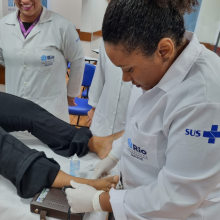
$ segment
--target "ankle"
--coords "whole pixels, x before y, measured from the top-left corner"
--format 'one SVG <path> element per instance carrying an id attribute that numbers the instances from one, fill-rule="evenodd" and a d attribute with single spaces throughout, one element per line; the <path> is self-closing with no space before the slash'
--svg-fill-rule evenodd
<path id="1" fill-rule="evenodd" d="M 92 136 L 89 140 L 88 145 L 89 149 L 91 150 L 89 151 L 96 153 L 97 152 L 97 148 L 96 144 L 97 146 L 96 142 L 96 138 L 98 137 Z"/>

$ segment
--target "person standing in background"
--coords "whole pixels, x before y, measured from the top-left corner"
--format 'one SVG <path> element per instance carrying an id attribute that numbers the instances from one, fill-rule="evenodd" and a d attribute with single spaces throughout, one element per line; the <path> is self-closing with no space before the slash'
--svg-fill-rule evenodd
<path id="1" fill-rule="evenodd" d="M 107 136 L 120 131 L 123 131 L 125 127 L 125 122 L 126 114 L 125 114 L 130 96 L 132 86 L 131 82 L 123 82 L 122 77 L 122 72 L 121 68 L 115 66 L 110 60 L 106 54 L 104 46 L 104 42 L 102 41 L 100 46 L 99 53 L 99 58 L 93 80 L 90 88 L 89 95 L 89 104 L 93 107 L 88 113 L 88 117 L 87 121 L 91 131 L 93 135 L 102 137 Z"/>
<path id="2" fill-rule="evenodd" d="M 75 105 L 74 97 L 78 96 L 80 92 L 84 69 L 84 58 L 82 46 L 77 32 L 73 24 L 59 15 L 48 10 L 42 6 L 40 0 L 14 0 L 18 9 L 17 11 L 4 17 L 0 21 L 0 64 L 6 67 L 6 92 L 32 101 L 44 108 L 57 117 L 69 123 L 68 104 L 71 106 Z M 66 87 L 66 81 L 67 61 L 71 62 L 70 75 L 68 84 Z"/>

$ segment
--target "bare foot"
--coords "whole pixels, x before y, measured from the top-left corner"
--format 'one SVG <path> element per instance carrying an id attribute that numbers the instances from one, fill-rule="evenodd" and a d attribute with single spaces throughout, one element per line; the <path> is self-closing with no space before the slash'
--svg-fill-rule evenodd
<path id="1" fill-rule="evenodd" d="M 98 155 L 100 159 L 103 159 L 107 157 L 112 148 L 112 145 L 113 141 L 119 138 L 123 135 L 124 131 L 123 131 L 116 133 L 106 137 L 101 137 L 93 136 L 89 141 L 88 146 L 90 150 L 90 151 L 94 152 Z"/>
<path id="2" fill-rule="evenodd" d="M 115 176 L 113 176 L 101 179 L 94 180 L 90 180 L 88 181 L 88 185 L 92 186 L 93 187 L 98 190 L 102 190 L 108 192 L 109 192 L 111 188 L 116 188 L 116 186 L 119 181 L 119 176 L 117 175 Z"/>

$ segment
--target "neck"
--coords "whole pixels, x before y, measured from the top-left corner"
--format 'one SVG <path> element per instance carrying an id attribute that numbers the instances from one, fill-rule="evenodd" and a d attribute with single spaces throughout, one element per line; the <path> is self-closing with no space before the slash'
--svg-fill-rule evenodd
<path id="1" fill-rule="evenodd" d="M 19 16 L 22 22 L 33 23 L 37 18 L 40 14 L 42 10 L 42 6 L 39 11 L 33 15 L 32 16 L 28 16 L 20 12 L 19 11 Z"/>
<path id="2" fill-rule="evenodd" d="M 186 38 L 184 38 L 181 44 L 176 50 L 175 55 L 173 57 L 170 61 L 170 63 L 167 69 L 167 71 L 170 67 L 175 61 L 184 50 L 187 46 L 188 46 L 189 42 Z"/>
<path id="3" fill-rule="evenodd" d="M 189 42 L 186 38 L 183 38 L 183 40 L 181 44 L 177 49 L 174 57 L 174 61 L 173 62 L 175 61 L 184 50 L 187 46 L 188 46 Z"/>
<path id="4" fill-rule="evenodd" d="M 181 44 L 176 50 L 174 56 L 170 59 L 166 65 L 165 69 L 164 70 L 165 74 L 168 70 L 179 56 L 184 50 L 187 46 L 188 46 L 189 42 L 186 38 L 184 38 Z"/>

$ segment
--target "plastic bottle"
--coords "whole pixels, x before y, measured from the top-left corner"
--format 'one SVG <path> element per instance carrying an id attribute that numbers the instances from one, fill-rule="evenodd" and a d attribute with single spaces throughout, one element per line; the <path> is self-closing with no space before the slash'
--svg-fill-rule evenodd
<path id="1" fill-rule="evenodd" d="M 80 161 L 77 155 L 76 154 L 70 158 L 70 175 L 75 177 L 79 177 L 80 175 Z"/>

